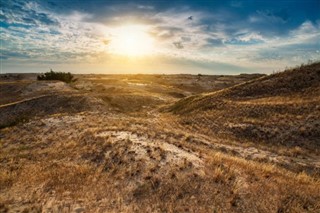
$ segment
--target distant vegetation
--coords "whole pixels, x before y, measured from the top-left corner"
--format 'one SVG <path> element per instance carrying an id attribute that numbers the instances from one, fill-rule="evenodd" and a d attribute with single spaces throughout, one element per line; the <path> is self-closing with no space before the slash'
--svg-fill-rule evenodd
<path id="1" fill-rule="evenodd" d="M 56 72 L 51 69 L 50 72 L 47 72 L 43 74 L 37 76 L 37 80 L 59 80 L 64 82 L 69 83 L 75 80 L 73 75 L 69 72 L 68 73 L 62 72 Z"/>

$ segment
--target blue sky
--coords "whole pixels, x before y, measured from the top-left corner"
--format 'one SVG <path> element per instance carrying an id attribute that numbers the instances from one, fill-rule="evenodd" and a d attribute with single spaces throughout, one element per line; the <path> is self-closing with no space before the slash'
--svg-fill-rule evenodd
<path id="1" fill-rule="evenodd" d="M 240 1 L 236 0 L 228 1 L 202 0 L 192 1 L 138 0 L 134 1 L 116 0 L 98 0 L 94 1 L 70 0 L 33 1 L 23 0 L 0 0 L 1 73 L 14 72 L 44 72 L 52 68 L 56 70 L 84 73 L 179 73 L 231 74 L 264 72 L 268 73 L 303 63 L 320 59 L 320 0 L 315 0 Z"/>

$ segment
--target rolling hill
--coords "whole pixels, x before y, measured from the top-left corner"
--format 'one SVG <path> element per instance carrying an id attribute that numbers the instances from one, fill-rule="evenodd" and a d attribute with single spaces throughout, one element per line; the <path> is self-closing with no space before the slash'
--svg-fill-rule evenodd
<path id="1" fill-rule="evenodd" d="M 314 64 L 302 66 L 271 75 L 265 76 L 231 87 L 210 93 L 205 93 L 184 98 L 177 102 L 166 108 L 166 110 L 178 116 L 181 124 L 195 131 L 213 136 L 226 137 L 244 143 L 260 144 L 267 148 L 275 149 L 279 148 L 286 152 L 302 152 L 304 150 L 309 153 L 319 153 L 320 141 L 320 63 L 314 63 Z"/>
<path id="2" fill-rule="evenodd" d="M 79 75 L 77 81 L 70 84 L 54 81 L 41 82 L 30 79 L 6 79 L 0 82 L 0 117 L 0 212 L 244 212 L 318 212 L 320 205 L 319 111 L 319 63 L 268 76 L 256 75 L 221 76 L 161 75 Z"/>

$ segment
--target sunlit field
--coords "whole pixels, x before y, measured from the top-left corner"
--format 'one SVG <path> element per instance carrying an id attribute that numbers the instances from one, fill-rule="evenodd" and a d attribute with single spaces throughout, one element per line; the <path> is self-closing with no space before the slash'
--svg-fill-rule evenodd
<path id="1" fill-rule="evenodd" d="M 287 212 L 320 212 L 320 109 L 319 14 L 320 6 L 318 1 L 206 1 L 40 1 L 0 1 L 1 42 L 0 63 L 0 212 L 171 212 L 244 212 L 282 213 Z"/>

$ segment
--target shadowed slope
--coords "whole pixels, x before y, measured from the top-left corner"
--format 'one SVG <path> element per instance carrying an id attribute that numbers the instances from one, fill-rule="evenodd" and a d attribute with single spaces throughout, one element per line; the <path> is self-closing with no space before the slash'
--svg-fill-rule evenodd
<path id="1" fill-rule="evenodd" d="M 320 121 L 320 63 L 314 63 L 314 64 L 303 66 L 272 75 L 267 76 L 212 93 L 207 93 L 189 97 L 181 100 L 167 108 L 168 111 L 179 115 L 180 122 L 187 127 L 191 125 L 194 130 L 207 134 L 235 139 L 240 142 L 250 142 L 254 143 L 261 142 L 266 145 L 275 144 L 279 144 L 291 147 L 299 146 L 319 153 Z"/>
<path id="2" fill-rule="evenodd" d="M 247 100 L 277 96 L 290 96 L 295 95 L 308 96 L 304 98 L 318 97 L 320 93 L 320 63 L 316 63 L 311 65 L 303 66 L 272 75 L 266 76 L 256 79 L 228 88 L 211 93 L 205 93 L 189 97 L 181 100 L 169 107 L 169 111 L 179 114 L 182 114 L 188 112 L 197 111 L 200 109 L 205 109 L 216 106 L 219 100 L 226 98 L 234 100 Z"/>

